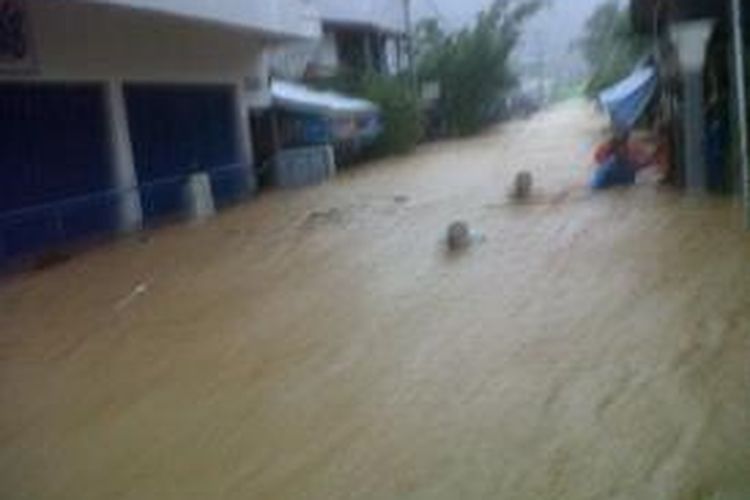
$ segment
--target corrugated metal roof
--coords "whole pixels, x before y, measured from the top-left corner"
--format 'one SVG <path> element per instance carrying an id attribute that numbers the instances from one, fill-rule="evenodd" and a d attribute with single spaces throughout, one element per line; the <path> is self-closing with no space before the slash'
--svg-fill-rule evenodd
<path id="1" fill-rule="evenodd" d="M 378 111 L 378 107 L 370 101 L 351 97 L 336 92 L 316 90 L 301 84 L 286 81 L 274 80 L 271 85 L 271 93 L 274 103 L 282 107 L 298 111 L 323 113 L 329 115 L 353 114 L 374 113 Z"/>

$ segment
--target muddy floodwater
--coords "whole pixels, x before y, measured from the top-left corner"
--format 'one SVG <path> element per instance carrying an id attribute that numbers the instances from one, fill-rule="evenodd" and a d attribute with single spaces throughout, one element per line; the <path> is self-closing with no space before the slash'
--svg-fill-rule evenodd
<path id="1" fill-rule="evenodd" d="M 374 163 L 345 173 L 329 184 L 302 191 L 269 194 L 202 224 L 175 226 L 94 249 L 49 269 L 7 278 L 0 284 L 0 498 L 9 500 L 364 499 L 494 499 L 653 500 L 750 499 L 750 236 L 741 232 L 740 209 L 729 200 L 691 199 L 650 185 L 590 197 L 584 189 L 589 153 L 603 124 L 584 104 L 573 103 L 472 139 L 428 145 L 412 156 Z M 467 220 L 478 239 L 460 255 L 447 254 L 440 242 L 450 221 Z M 507 193 L 519 169 L 532 170 L 538 194 L 526 204 L 508 204 Z"/>

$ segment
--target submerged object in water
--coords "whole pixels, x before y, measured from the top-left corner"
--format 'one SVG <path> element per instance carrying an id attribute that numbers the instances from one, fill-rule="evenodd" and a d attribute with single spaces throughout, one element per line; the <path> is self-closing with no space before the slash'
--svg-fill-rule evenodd
<path id="1" fill-rule="evenodd" d="M 471 244 L 472 237 L 469 225 L 466 221 L 455 221 L 449 225 L 446 236 L 446 240 L 449 250 L 454 251 L 463 249 L 467 247 Z"/>

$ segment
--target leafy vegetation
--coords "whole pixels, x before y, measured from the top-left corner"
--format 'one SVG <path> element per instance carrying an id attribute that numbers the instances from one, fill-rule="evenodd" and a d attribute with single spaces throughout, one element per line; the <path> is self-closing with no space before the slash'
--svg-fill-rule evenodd
<path id="1" fill-rule="evenodd" d="M 438 82 L 440 89 L 438 107 L 450 134 L 465 135 L 476 132 L 496 114 L 501 97 L 516 85 L 517 80 L 510 66 L 510 56 L 521 38 L 523 24 L 545 5 L 545 0 L 495 0 L 488 9 L 480 13 L 475 24 L 454 33 L 445 33 L 436 20 L 428 20 L 421 23 L 417 30 L 418 71 L 420 80 Z"/>
<path id="2" fill-rule="evenodd" d="M 342 70 L 332 77 L 315 81 L 314 86 L 323 90 L 333 90 L 370 100 L 380 108 L 383 130 L 377 141 L 367 153 L 376 157 L 411 152 L 418 144 L 423 136 L 422 120 L 418 98 L 412 89 L 406 76 L 387 76 L 374 73 L 365 73 Z"/>
<path id="3" fill-rule="evenodd" d="M 627 10 L 620 8 L 617 0 L 609 0 L 594 11 L 586 23 L 584 36 L 577 42 L 591 69 L 591 76 L 586 89 L 587 94 L 594 95 L 628 75 L 638 60 L 642 58 L 648 49 L 648 41 L 642 36 L 636 34 L 632 27 L 631 18 Z"/>
<path id="4" fill-rule="evenodd" d="M 422 130 L 421 115 L 418 100 L 408 83 L 400 78 L 390 78 L 378 75 L 368 75 L 362 81 L 358 94 L 380 106 L 383 123 L 383 131 L 375 145 L 373 152 L 377 155 L 399 154 L 408 152 L 414 149 L 422 137 Z"/>

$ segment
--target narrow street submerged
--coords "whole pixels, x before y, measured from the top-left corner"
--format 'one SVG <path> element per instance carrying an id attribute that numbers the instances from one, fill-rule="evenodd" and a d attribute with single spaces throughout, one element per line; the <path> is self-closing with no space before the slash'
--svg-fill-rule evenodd
<path id="1" fill-rule="evenodd" d="M 202 224 L 171 227 L 95 249 L 51 269 L 10 278 L 0 288 L 0 497 L 10 499 L 478 499 L 750 499 L 750 237 L 741 232 L 740 211 L 728 200 L 694 199 L 649 185 L 592 196 L 585 189 L 590 153 L 603 124 L 584 103 L 573 102 L 475 138 L 425 146 L 415 155 L 375 163 L 347 171 L 328 184 L 303 191 L 271 193 Z M 483 238 L 462 255 L 447 255 L 441 243 L 449 222 L 466 219 Z M 509 204 L 507 194 L 516 171 L 532 170 L 539 191 L 532 203 Z"/>

